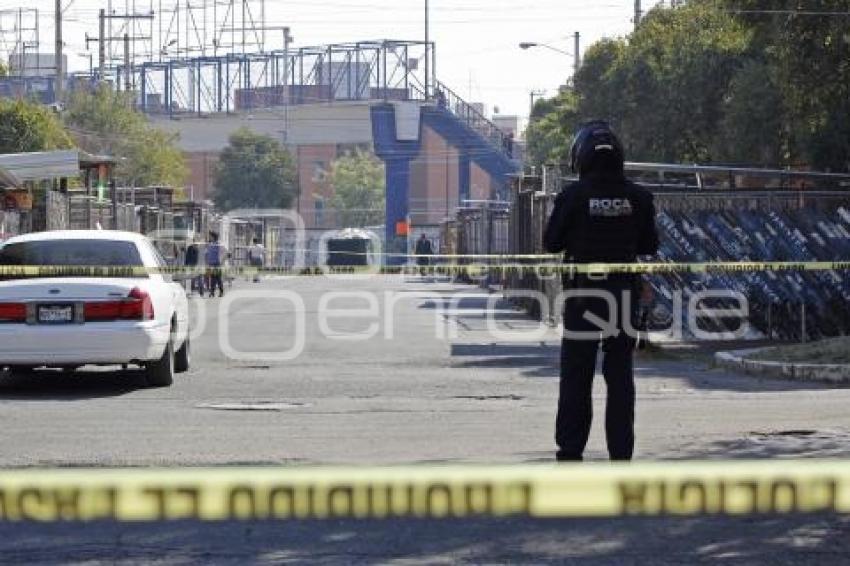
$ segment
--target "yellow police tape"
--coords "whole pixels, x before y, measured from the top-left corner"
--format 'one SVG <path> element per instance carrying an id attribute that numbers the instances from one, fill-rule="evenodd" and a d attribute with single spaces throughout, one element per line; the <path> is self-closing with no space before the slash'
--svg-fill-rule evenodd
<path id="1" fill-rule="evenodd" d="M 719 262 L 611 263 L 484 263 L 384 266 L 323 266 L 296 268 L 290 267 L 221 267 L 222 274 L 235 277 L 261 275 L 298 276 L 378 274 L 391 275 L 415 275 L 419 274 L 438 275 L 502 275 L 531 273 L 542 276 L 564 273 L 577 274 L 603 274 L 620 273 L 639 274 L 752 272 L 827 271 L 850 270 L 850 261 L 814 261 L 796 262 L 778 261 L 756 262 Z M 93 277 L 137 277 L 155 273 L 178 275 L 199 275 L 209 271 L 203 268 L 178 267 L 88 266 L 38 265 L 0 265 L 0 278 L 88 276 Z"/>
<path id="2" fill-rule="evenodd" d="M 188 519 L 215 520 L 427 517 L 432 518 L 492 516 L 573 517 L 774 514 L 821 512 L 850 512 L 850 461 L 761 461 L 655 462 L 624 464 L 593 463 L 564 465 L 540 464 L 485 466 L 329 467 L 166 469 L 106 469 L 0 470 L 0 520 L 15 521 L 107 520 L 148 521 Z"/>

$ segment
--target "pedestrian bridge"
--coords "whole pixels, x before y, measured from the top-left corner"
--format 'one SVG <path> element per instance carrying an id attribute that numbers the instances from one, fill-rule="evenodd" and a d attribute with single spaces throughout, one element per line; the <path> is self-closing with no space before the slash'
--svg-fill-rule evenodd
<path id="1" fill-rule="evenodd" d="M 370 143 L 386 165 L 386 232 L 388 247 L 402 246 L 404 228 L 411 219 L 420 224 L 434 223 L 434 216 L 416 219 L 416 212 L 428 204 L 412 206 L 410 202 L 426 203 L 434 199 L 427 186 L 416 188 L 411 185 L 412 163 L 420 162 L 426 175 L 429 164 L 451 162 L 444 168 L 453 170 L 441 185 L 454 188 L 445 200 L 456 206 L 470 199 L 503 198 L 506 194 L 507 176 L 520 168 L 512 155 L 512 141 L 474 105 L 467 102 L 435 78 L 434 45 L 416 41 L 378 40 L 258 53 L 219 56 L 146 63 L 132 70 L 140 108 L 158 122 L 171 122 L 190 145 L 194 137 L 206 151 L 220 149 L 225 141 L 211 129 L 220 117 L 242 117 L 255 130 L 271 129 L 270 134 L 294 146 Z M 486 183 L 472 183 L 473 171 L 481 171 L 490 178 Z M 189 125 L 188 118 L 203 117 L 210 127 Z M 472 185 L 485 187 L 480 194 L 473 194 Z M 233 131 L 226 124 L 219 131 Z M 449 211 L 447 205 L 440 216 L 445 217 Z M 198 136 L 187 131 L 198 128 Z M 439 140 L 430 144 L 428 137 Z"/>

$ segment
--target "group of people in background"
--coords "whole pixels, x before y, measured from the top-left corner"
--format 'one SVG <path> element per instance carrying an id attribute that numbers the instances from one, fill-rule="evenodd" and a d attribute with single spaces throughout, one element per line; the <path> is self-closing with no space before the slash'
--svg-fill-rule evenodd
<path id="1" fill-rule="evenodd" d="M 183 264 L 192 274 L 190 281 L 190 293 L 196 292 L 201 296 L 214 297 L 217 290 L 219 298 L 224 295 L 224 276 L 223 269 L 227 261 L 231 259 L 231 254 L 227 247 L 221 243 L 218 233 L 210 231 L 207 243 L 200 245 L 194 242 L 189 244 L 184 251 Z M 426 274 L 426 268 L 431 265 L 433 256 L 435 252 L 432 243 L 428 238 L 426 234 L 422 233 L 414 246 L 415 263 L 422 269 L 422 275 Z M 260 271 L 266 264 L 266 250 L 259 238 L 253 238 L 251 244 L 247 249 L 247 261 L 250 266 L 257 269 L 253 277 L 255 283 L 260 281 Z"/>
<path id="2" fill-rule="evenodd" d="M 207 292 L 209 297 L 214 297 L 217 290 L 219 298 L 224 295 L 223 269 L 225 262 L 231 258 L 231 253 L 220 241 L 219 235 L 215 232 L 210 232 L 208 241 L 203 252 L 203 265 L 201 261 L 201 252 L 197 243 L 191 243 L 186 249 L 184 257 L 184 266 L 193 272 L 190 285 L 190 292 L 196 292 L 203 297 Z M 265 249 L 259 238 L 253 238 L 252 243 L 247 252 L 247 258 L 250 265 L 259 269 L 265 265 Z M 259 271 L 254 276 L 254 282 L 259 282 Z M 202 265 L 206 268 L 202 271 L 198 268 Z"/>

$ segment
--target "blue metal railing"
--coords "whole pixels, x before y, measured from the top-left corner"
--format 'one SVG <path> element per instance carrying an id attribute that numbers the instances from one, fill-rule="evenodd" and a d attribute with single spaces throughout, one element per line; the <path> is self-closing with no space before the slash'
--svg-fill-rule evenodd
<path id="1" fill-rule="evenodd" d="M 443 83 L 436 81 L 434 92 L 438 106 L 447 109 L 468 127 L 483 137 L 493 147 L 512 159 L 513 147 L 513 139 L 499 128 L 474 106 L 463 99 Z"/>

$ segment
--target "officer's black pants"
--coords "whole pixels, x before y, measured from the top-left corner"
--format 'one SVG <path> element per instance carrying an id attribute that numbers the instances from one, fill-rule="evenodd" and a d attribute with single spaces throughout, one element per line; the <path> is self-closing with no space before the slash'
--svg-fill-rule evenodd
<path id="1" fill-rule="evenodd" d="M 605 423 L 608 450 L 611 460 L 630 460 L 633 454 L 635 393 L 632 358 L 635 340 L 622 331 L 623 325 L 618 323 L 619 335 L 602 339 L 572 339 L 567 335 L 562 342 L 560 390 L 556 428 L 556 442 L 559 448 L 557 455 L 559 460 L 581 460 L 590 432 L 592 416 L 592 386 L 598 349 L 601 342 L 604 355 L 602 369 L 607 388 L 606 418 Z M 583 318 L 584 313 L 588 311 L 607 320 L 608 306 L 598 299 L 567 300 L 564 315 L 565 329 L 586 332 L 598 331 L 598 327 Z M 619 317 L 622 317 L 621 299 L 616 301 Z"/>

